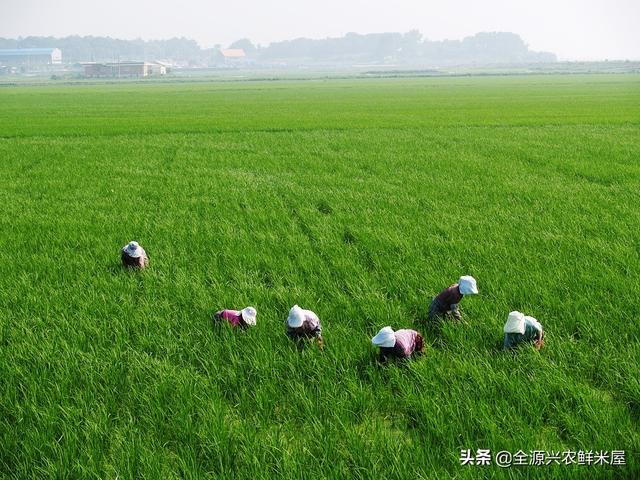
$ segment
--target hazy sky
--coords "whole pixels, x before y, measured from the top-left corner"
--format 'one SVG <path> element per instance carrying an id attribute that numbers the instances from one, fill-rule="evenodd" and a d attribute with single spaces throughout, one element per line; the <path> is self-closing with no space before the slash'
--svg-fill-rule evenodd
<path id="1" fill-rule="evenodd" d="M 560 59 L 640 59 L 640 0 L 442 0 L 437 2 L 428 0 L 181 0 L 0 0 L 0 37 L 39 35 L 65 36 L 73 34 L 103 36 L 127 39 L 137 38 L 156 39 L 184 36 L 195 39 L 204 48 L 219 43 L 225 45 L 244 36 L 260 44 L 303 36 L 314 38 L 343 35 L 348 32 L 363 33 L 418 30 L 431 40 L 458 39 L 482 31 L 509 31 L 520 34 L 531 49 L 551 51 L 559 55 Z"/>

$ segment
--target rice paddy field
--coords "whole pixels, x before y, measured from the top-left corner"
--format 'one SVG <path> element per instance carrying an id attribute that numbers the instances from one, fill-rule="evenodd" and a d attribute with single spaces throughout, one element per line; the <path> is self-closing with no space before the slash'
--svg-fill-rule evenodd
<path id="1" fill-rule="evenodd" d="M 319 80 L 34 86 L 0 87 L 0 478 L 291 478 L 459 478 L 638 478 L 640 474 L 640 77 L 636 75 L 545 76 Z M 426 337 L 426 354 L 413 361 L 379 365 L 370 338 L 383 326 L 418 329 Z M 477 278 L 480 294 L 461 301 L 462 323 L 429 324 L 426 314 L 432 297 L 466 273 Z M 512 354 L 501 351 L 504 321 L 512 309 L 537 317 L 546 330 L 546 346 L 539 352 L 527 346 Z M 293 303 L 315 311 L 322 321 L 325 349 L 292 343 L 285 335 L 285 317 Z M 257 307 L 257 327 L 243 332 L 211 321 L 216 309 Z M 119 249 L 134 238 L 147 250 L 151 266 L 145 271 L 126 271 L 119 264 Z M 490 465 L 462 465 L 465 450 L 476 456 L 478 449 L 490 449 Z M 502 450 L 514 455 L 512 465 L 498 466 L 495 455 Z M 624 465 L 611 465 L 611 451 L 624 451 Z M 536 450 L 543 452 L 550 465 L 534 464 Z M 607 461 L 595 462 L 595 454 L 607 451 Z M 573 451 L 573 461 L 552 460 Z"/>

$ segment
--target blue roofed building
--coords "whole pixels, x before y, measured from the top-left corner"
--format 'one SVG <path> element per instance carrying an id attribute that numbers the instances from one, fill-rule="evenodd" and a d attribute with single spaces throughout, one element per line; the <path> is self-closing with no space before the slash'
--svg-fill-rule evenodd
<path id="1" fill-rule="evenodd" d="M 62 63 L 62 53 L 60 49 L 56 48 L 21 48 L 19 49 L 0 49 L 0 65 L 11 67 L 35 68 L 50 65 L 58 65 Z"/>

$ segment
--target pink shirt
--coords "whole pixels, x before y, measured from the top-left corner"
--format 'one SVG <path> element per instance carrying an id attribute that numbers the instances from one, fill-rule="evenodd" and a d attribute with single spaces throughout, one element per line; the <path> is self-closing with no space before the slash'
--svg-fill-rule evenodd
<path id="1" fill-rule="evenodd" d="M 305 311 L 305 320 L 303 324 L 302 328 L 310 332 L 320 329 L 320 323 L 319 319 L 316 314 L 310 311 Z"/>
<path id="2" fill-rule="evenodd" d="M 235 327 L 240 325 L 241 321 L 241 312 L 234 310 L 229 310 L 225 309 L 219 314 L 221 318 L 228 321 L 231 325 Z"/>
<path id="3" fill-rule="evenodd" d="M 417 331 L 409 329 L 400 329 L 395 332 L 396 344 L 394 348 L 396 352 L 401 354 L 406 357 L 410 356 L 415 350 L 417 346 L 417 340 L 420 336 Z"/>

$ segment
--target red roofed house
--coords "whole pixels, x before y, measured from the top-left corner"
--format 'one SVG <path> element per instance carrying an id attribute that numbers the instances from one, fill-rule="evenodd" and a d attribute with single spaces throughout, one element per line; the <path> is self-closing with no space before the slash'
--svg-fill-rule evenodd
<path id="1" fill-rule="evenodd" d="M 225 60 L 225 64 L 233 65 L 234 64 L 244 63 L 246 56 L 244 50 L 240 48 L 241 49 L 220 49 L 220 52 Z"/>

